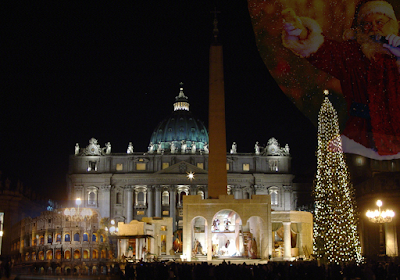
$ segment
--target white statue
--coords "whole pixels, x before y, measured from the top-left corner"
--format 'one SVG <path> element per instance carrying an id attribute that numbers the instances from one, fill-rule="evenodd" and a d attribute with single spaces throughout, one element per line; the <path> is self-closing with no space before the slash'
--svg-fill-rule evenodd
<path id="1" fill-rule="evenodd" d="M 157 151 L 157 153 L 160 154 L 162 153 L 162 146 L 160 141 L 158 144 Z"/>
<path id="2" fill-rule="evenodd" d="M 171 153 L 174 154 L 176 150 L 176 147 L 174 141 L 171 142 L 170 150 L 171 148 Z"/>
<path id="3" fill-rule="evenodd" d="M 80 147 L 79 149 L 79 145 L 80 144 L 76 143 L 75 148 L 75 155 L 78 155 L 79 153 Z"/>
<path id="4" fill-rule="evenodd" d="M 236 154 L 237 152 L 237 146 L 236 142 L 233 142 L 232 147 L 230 151 L 231 154 Z"/>
<path id="5" fill-rule="evenodd" d="M 196 144 L 193 142 L 192 141 L 191 152 L 193 154 L 197 153 L 196 152 Z"/>
<path id="6" fill-rule="evenodd" d="M 260 149 L 259 142 L 257 141 L 254 148 L 255 148 L 255 154 L 258 155 L 260 154 Z"/>
<path id="7" fill-rule="evenodd" d="M 148 147 L 148 153 L 152 154 L 154 151 L 154 145 L 151 141 Z"/>
<path id="8" fill-rule="evenodd" d="M 203 147 L 205 155 L 206 154 L 210 153 L 209 152 L 209 149 L 208 144 L 209 143 L 205 142 Z"/>
<path id="9" fill-rule="evenodd" d="M 128 146 L 127 151 L 128 154 L 132 154 L 134 149 L 132 143 L 133 142 L 129 142 Z"/>
<path id="10" fill-rule="evenodd" d="M 184 154 L 186 153 L 187 145 L 185 141 L 186 140 L 182 140 L 181 145 L 181 153 Z"/>
<path id="11" fill-rule="evenodd" d="M 289 146 L 287 143 L 283 149 L 282 147 L 282 151 L 283 155 L 290 155 L 290 151 Z"/>
<path id="12" fill-rule="evenodd" d="M 111 146 L 110 142 L 107 142 L 106 145 L 106 154 L 110 154 L 111 152 Z"/>

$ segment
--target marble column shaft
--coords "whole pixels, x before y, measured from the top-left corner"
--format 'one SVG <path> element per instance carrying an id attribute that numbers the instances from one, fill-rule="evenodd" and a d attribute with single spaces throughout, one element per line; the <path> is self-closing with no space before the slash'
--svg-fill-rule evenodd
<path id="1" fill-rule="evenodd" d="M 125 186 L 126 194 L 126 219 L 125 223 L 130 223 L 131 220 L 132 222 L 133 216 L 133 187 L 131 186 L 127 186 L 126 188 Z"/>
<path id="2" fill-rule="evenodd" d="M 291 257 L 291 227 L 290 229 L 291 223 L 289 222 L 283 222 L 284 230 L 284 259 L 290 259 Z"/>
<path id="3" fill-rule="evenodd" d="M 161 217 L 161 202 L 162 204 L 161 197 L 161 189 L 163 189 L 159 186 L 155 186 L 155 217 Z"/>

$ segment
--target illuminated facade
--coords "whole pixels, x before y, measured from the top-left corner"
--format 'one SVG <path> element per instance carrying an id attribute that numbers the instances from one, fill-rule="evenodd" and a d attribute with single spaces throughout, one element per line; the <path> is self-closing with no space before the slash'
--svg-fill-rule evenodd
<path id="1" fill-rule="evenodd" d="M 72 273 L 89 274 L 97 274 L 110 267 L 111 262 L 115 259 L 115 250 L 109 242 L 108 235 L 101 223 L 99 215 L 94 211 L 83 217 L 76 213 L 71 215 L 71 211 L 79 211 L 74 208 L 68 209 L 59 208 L 52 211 L 45 211 L 39 216 L 34 218 L 28 217 L 15 224 L 12 229 L 13 235 L 11 246 L 11 251 L 12 255 L 16 256 L 15 261 L 20 265 L 20 268 L 26 267 L 33 272 L 52 274 L 68 274 Z"/>
<path id="2" fill-rule="evenodd" d="M 92 138 L 84 149 L 76 146 L 75 154 L 70 156 L 70 167 L 68 177 L 69 201 L 78 197 L 82 198 L 82 207 L 88 207 L 98 212 L 101 217 L 107 217 L 116 221 L 128 223 L 133 220 L 140 220 L 144 217 L 172 217 L 175 238 L 181 239 L 180 233 L 183 227 L 183 197 L 187 195 L 200 195 L 203 199 L 208 197 L 208 133 L 203 123 L 194 117 L 189 109 L 188 99 L 181 88 L 174 105 L 174 110 L 170 117 L 160 122 L 151 136 L 148 150 L 144 152 L 133 152 L 127 149 L 126 153 L 112 153 L 110 142 L 101 148 L 96 139 Z M 276 139 L 271 138 L 264 148 L 256 142 L 253 153 L 239 153 L 235 142 L 227 155 L 226 167 L 228 175 L 226 193 L 231 195 L 236 199 L 249 199 L 254 195 L 267 194 L 271 196 L 271 210 L 289 213 L 297 208 L 298 191 L 293 181 L 294 176 L 291 172 L 291 158 L 288 145 L 282 148 Z M 278 219 L 275 226 L 276 230 L 284 226 Z M 277 237 L 283 245 L 283 236 Z M 171 250 L 167 248 L 166 255 Z"/>

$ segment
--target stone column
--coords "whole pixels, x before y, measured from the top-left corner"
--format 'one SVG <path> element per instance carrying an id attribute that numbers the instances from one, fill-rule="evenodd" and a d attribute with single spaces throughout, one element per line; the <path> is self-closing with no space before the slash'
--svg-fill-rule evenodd
<path id="1" fill-rule="evenodd" d="M 153 191 L 154 187 L 152 186 L 147 186 L 148 194 L 148 198 L 147 215 L 148 217 L 152 217 L 154 216 L 154 212 L 153 197 Z"/>
<path id="2" fill-rule="evenodd" d="M 170 186 L 169 190 L 170 202 L 170 211 L 169 216 L 173 218 L 173 232 L 175 232 L 176 228 L 176 186 Z"/>
<path id="3" fill-rule="evenodd" d="M 125 217 L 126 215 L 126 219 L 125 223 L 130 223 L 131 220 L 132 222 L 133 216 L 133 186 L 127 186 L 125 187 L 126 201 L 126 212 Z"/>
<path id="4" fill-rule="evenodd" d="M 286 211 L 295 210 L 293 209 L 292 208 L 292 186 L 288 186 L 283 186 L 284 192 L 284 210 Z"/>
<path id="5" fill-rule="evenodd" d="M 155 187 L 155 217 L 161 217 L 161 203 L 162 205 L 161 196 L 161 191 L 162 187 L 158 185 L 153 187 Z"/>
<path id="6" fill-rule="evenodd" d="M 240 186 L 236 185 L 235 185 L 231 187 L 232 192 L 233 190 L 234 198 L 237 199 L 242 199 L 243 197 L 242 190 Z"/>
<path id="7" fill-rule="evenodd" d="M 283 222 L 284 230 L 284 257 L 283 255 L 284 260 L 290 260 L 291 256 L 291 230 L 290 228 L 291 222 Z"/>
<path id="8" fill-rule="evenodd" d="M 104 185 L 106 186 L 101 186 L 100 189 L 102 193 L 102 202 L 100 206 L 100 213 L 102 217 L 110 217 L 111 209 L 111 197 L 110 195 L 111 185 Z"/>
<path id="9" fill-rule="evenodd" d="M 190 185 L 190 190 L 189 195 L 197 195 L 197 186 L 196 185 L 192 185 L 191 187 Z"/>

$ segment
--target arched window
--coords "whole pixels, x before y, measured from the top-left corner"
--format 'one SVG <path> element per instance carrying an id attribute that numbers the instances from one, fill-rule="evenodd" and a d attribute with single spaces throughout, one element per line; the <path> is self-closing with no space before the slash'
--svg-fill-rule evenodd
<path id="1" fill-rule="evenodd" d="M 107 251 L 103 250 L 101 252 L 101 258 L 104 259 L 106 258 L 106 252 Z"/>
<path id="2" fill-rule="evenodd" d="M 67 251 L 64 251 L 64 258 L 67 259 L 71 259 L 71 252 L 69 250 L 65 250 Z"/>
<path id="3" fill-rule="evenodd" d="M 89 250 L 84 250 L 83 253 L 83 257 L 84 259 L 88 259 L 89 257 Z"/>
<path id="4" fill-rule="evenodd" d="M 103 234 L 101 234 L 100 237 L 100 241 L 101 243 L 105 242 L 105 239 Z"/>
<path id="5" fill-rule="evenodd" d="M 46 253 L 46 259 L 48 260 L 52 260 L 53 258 L 53 254 L 52 250 L 48 250 Z"/>
<path id="6" fill-rule="evenodd" d="M 271 205 L 276 205 L 274 206 L 278 205 L 279 200 L 279 196 L 278 196 L 279 194 L 278 189 L 275 187 L 273 187 L 269 189 L 269 193 L 271 197 Z"/>
<path id="7" fill-rule="evenodd" d="M 56 242 L 61 242 L 61 235 L 62 234 L 58 233 L 56 235 Z"/>
<path id="8" fill-rule="evenodd" d="M 92 257 L 93 259 L 97 259 L 98 257 L 98 251 L 97 250 L 93 250 L 92 253 Z"/>
<path id="9" fill-rule="evenodd" d="M 39 259 L 40 260 L 44 260 L 44 252 L 42 251 L 40 251 L 38 255 Z"/>
<path id="10" fill-rule="evenodd" d="M 55 253 L 55 259 L 60 260 L 61 258 L 61 250 L 57 250 Z"/>
<path id="11" fill-rule="evenodd" d="M 83 235 L 83 240 L 84 242 L 88 242 L 88 235 L 89 234 L 85 233 Z"/>
<path id="12" fill-rule="evenodd" d="M 79 259 L 80 257 L 80 251 L 78 250 L 74 250 L 74 259 Z"/>
<path id="13" fill-rule="evenodd" d="M 144 193 L 143 192 L 139 192 L 138 195 L 138 204 L 140 205 L 144 205 Z"/>
<path id="14" fill-rule="evenodd" d="M 52 234 L 49 234 L 48 237 L 48 241 L 46 242 L 51 243 L 52 243 Z"/>
<path id="15" fill-rule="evenodd" d="M 93 191 L 89 191 L 88 196 L 88 205 L 95 205 L 96 203 L 96 193 Z"/>
<path id="16" fill-rule="evenodd" d="M 34 252 L 32 252 L 32 259 L 33 261 L 36 260 L 36 253 Z"/>
<path id="17" fill-rule="evenodd" d="M 97 234 L 94 233 L 92 236 L 92 242 L 97 242 Z"/>
<path id="18" fill-rule="evenodd" d="M 162 194 L 162 205 L 169 205 L 169 193 L 168 191 L 164 191 Z"/>
<path id="19" fill-rule="evenodd" d="M 39 238 L 40 242 L 40 245 L 44 245 L 44 236 L 40 236 L 40 240 Z"/>
<path id="20" fill-rule="evenodd" d="M 118 204 L 122 204 L 122 194 L 119 192 L 117 192 L 116 195 L 116 203 Z"/>
<path id="21" fill-rule="evenodd" d="M 79 241 L 80 238 L 79 233 L 75 233 L 74 236 L 74 241 L 78 241 L 79 243 L 80 239 Z"/>
<path id="22" fill-rule="evenodd" d="M 70 234 L 68 233 L 66 233 L 65 236 L 65 242 L 70 242 L 71 240 Z"/>

